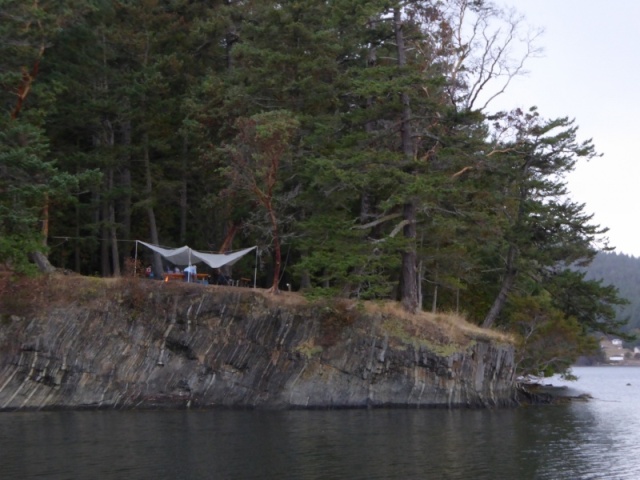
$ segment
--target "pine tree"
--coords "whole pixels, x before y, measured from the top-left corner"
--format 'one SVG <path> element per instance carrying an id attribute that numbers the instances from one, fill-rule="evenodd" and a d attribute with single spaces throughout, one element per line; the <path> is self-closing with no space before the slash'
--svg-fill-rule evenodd
<path id="1" fill-rule="evenodd" d="M 41 79 L 41 71 L 46 60 L 45 53 L 54 46 L 61 28 L 73 23 L 86 7 L 82 2 L 65 1 L 57 2 L 27 2 L 8 0 L 0 5 L 0 90 L 0 227 L 0 260 L 18 271 L 29 270 L 28 254 L 35 261 L 41 270 L 50 271 L 52 267 L 44 254 L 49 230 L 50 204 L 58 198 L 64 198 L 76 182 L 76 178 L 58 169 L 49 154 L 49 143 L 44 130 L 45 116 L 52 109 L 57 89 L 55 85 L 46 85 Z"/>
<path id="2" fill-rule="evenodd" d="M 528 112 L 515 111 L 501 117 L 495 127 L 501 136 L 509 131 L 513 138 L 497 148 L 502 152 L 493 157 L 490 167 L 503 178 L 501 199 L 504 216 L 507 220 L 501 252 L 505 259 L 500 287 L 492 306 L 482 323 L 484 327 L 492 326 L 504 307 L 519 278 L 528 277 L 541 281 L 545 277 L 563 270 L 577 262 L 589 262 L 596 253 L 596 243 L 607 230 L 590 223 L 592 216 L 583 213 L 584 206 L 565 200 L 566 192 L 565 176 L 574 169 L 577 161 L 582 158 L 588 159 L 596 155 L 591 141 L 577 142 L 577 127 L 566 118 L 549 121 L 541 119 L 537 111 L 533 109 Z"/>

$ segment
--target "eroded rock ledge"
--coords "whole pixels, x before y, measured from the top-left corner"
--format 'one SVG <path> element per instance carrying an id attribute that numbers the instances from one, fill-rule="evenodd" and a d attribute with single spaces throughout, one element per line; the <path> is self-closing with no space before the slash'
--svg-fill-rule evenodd
<path id="1" fill-rule="evenodd" d="M 79 277 L 49 278 L 27 293 L 16 286 L 3 297 L 0 321 L 0 410 L 72 408 L 122 408 L 197 407 L 289 408 L 424 407 L 478 407 L 510 405 L 515 402 L 513 345 L 483 332 L 470 332 L 441 320 L 408 319 L 383 308 L 345 302 L 311 303 L 289 292 L 275 297 L 252 289 L 179 284 L 140 280 L 108 280 Z"/>

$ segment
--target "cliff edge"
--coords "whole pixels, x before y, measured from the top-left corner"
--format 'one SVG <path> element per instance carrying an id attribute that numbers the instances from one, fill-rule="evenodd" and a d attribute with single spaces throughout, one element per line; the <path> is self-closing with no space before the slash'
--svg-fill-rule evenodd
<path id="1" fill-rule="evenodd" d="M 134 279 L 107 279 L 56 275 L 6 284 L 0 300 L 0 410 L 75 408 L 231 407 L 260 408 L 447 407 L 482 407 L 514 404 L 514 347 L 508 338 L 440 316 L 403 314 L 397 307 L 337 300 L 311 302 L 292 292 L 274 296 L 259 290 Z"/>

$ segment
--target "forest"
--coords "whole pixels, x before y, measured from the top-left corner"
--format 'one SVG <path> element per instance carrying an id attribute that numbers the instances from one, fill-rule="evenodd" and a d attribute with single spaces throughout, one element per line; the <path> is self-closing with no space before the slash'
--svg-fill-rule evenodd
<path id="1" fill-rule="evenodd" d="M 459 313 L 475 324 L 512 331 L 521 343 L 521 372 L 548 374 L 566 370 L 576 356 L 596 349 L 593 333 L 617 333 L 623 325 L 615 311 L 623 302 L 615 288 L 585 277 L 584 270 L 599 252 L 609 250 L 605 227 L 593 223 L 591 214 L 567 195 L 566 177 L 579 163 L 599 156 L 591 140 L 580 140 L 576 123 L 569 118 L 547 118 L 535 108 L 494 111 L 491 104 L 524 69 L 527 60 L 537 54 L 536 35 L 515 12 L 483 0 L 207 0 L 4 0 L 0 10 L 0 262 L 17 274 L 60 269 L 107 277 L 124 275 L 137 239 L 171 248 L 187 244 L 202 251 L 223 252 L 258 245 L 259 285 L 275 293 L 287 283 L 308 295 L 398 301 L 406 311 L 428 310 Z M 234 266 L 233 276 L 251 276 L 252 261 Z M 155 272 L 163 270 L 160 257 L 147 257 Z"/>
<path id="2" fill-rule="evenodd" d="M 640 341 L 637 337 L 640 332 L 640 259 L 636 257 L 622 253 L 610 252 L 600 252 L 584 271 L 586 272 L 586 279 L 600 280 L 617 288 L 620 296 L 629 302 L 616 308 L 618 318 L 626 322 L 622 330 L 636 336 L 633 345 L 640 345 Z"/>

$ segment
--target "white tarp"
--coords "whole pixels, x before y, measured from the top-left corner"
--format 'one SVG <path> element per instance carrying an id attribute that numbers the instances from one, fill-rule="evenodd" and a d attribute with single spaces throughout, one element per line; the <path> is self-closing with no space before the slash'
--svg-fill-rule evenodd
<path id="1" fill-rule="evenodd" d="M 200 252 L 192 251 L 199 259 L 208 265 L 213 268 L 218 268 L 227 265 L 232 265 L 238 261 L 242 257 L 256 248 L 256 246 L 226 254 L 219 254 Z"/>
<path id="2" fill-rule="evenodd" d="M 226 265 L 232 265 L 245 255 L 256 248 L 255 246 L 228 254 L 219 254 L 196 251 L 187 246 L 173 249 L 164 248 L 159 246 L 140 241 L 138 242 L 156 252 L 175 265 L 182 266 L 186 266 L 197 263 L 203 262 L 213 268 L 219 268 Z"/>

